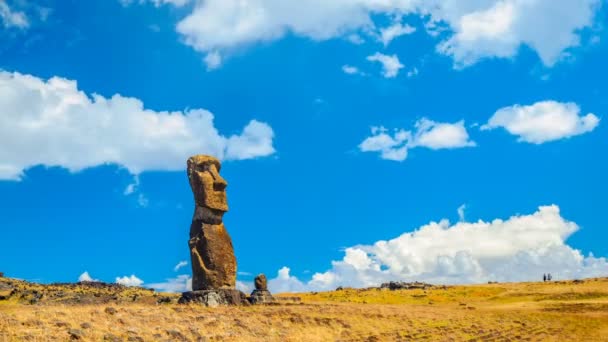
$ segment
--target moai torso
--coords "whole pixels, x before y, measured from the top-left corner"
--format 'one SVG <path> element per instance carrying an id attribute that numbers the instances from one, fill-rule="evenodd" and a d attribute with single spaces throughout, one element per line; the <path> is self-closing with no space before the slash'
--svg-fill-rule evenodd
<path id="1" fill-rule="evenodd" d="M 188 176 L 195 200 L 195 209 L 190 231 L 190 238 L 189 243 L 193 276 L 192 283 L 192 290 L 235 289 L 236 279 L 236 261 L 232 243 L 223 223 L 223 214 L 228 211 L 227 199 L 225 190 L 228 183 L 219 174 L 221 166 L 219 160 L 211 156 L 197 155 L 188 159 Z"/>

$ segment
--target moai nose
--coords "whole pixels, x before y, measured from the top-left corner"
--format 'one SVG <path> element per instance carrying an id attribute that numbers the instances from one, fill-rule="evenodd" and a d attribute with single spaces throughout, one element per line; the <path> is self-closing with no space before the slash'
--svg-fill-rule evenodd
<path id="1" fill-rule="evenodd" d="M 209 172 L 210 172 L 214 179 L 214 190 L 219 191 L 224 191 L 227 186 L 227 184 L 226 180 L 221 177 L 215 165 L 211 165 L 209 168 Z"/>

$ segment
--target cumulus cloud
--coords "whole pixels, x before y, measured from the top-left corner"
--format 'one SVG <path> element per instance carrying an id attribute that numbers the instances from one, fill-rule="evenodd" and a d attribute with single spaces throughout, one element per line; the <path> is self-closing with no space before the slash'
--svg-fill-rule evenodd
<path id="1" fill-rule="evenodd" d="M 392 135 L 385 127 L 372 127 L 371 131 L 372 135 L 368 137 L 359 145 L 359 149 L 363 152 L 379 152 L 382 159 L 397 161 L 403 161 L 407 158 L 409 149 L 419 147 L 424 147 L 435 150 L 442 149 L 452 149 L 477 146 L 470 138 L 462 120 L 455 123 L 440 123 L 424 118 L 416 122 L 414 131 L 407 131 L 403 129 L 395 129 Z"/>
<path id="2" fill-rule="evenodd" d="M 398 0 L 390 1 L 368 0 L 340 0 L 336 1 L 304 0 L 293 2 L 270 0 L 199 0 L 187 16 L 178 23 L 177 30 L 183 37 L 186 44 L 205 54 L 214 51 L 228 51 L 257 43 L 277 40 L 291 34 L 319 41 L 328 39 L 358 37 L 362 35 L 376 36 L 380 30 L 380 39 L 385 45 L 399 35 L 411 33 L 412 29 L 401 23 L 392 23 L 385 27 L 374 22 L 372 17 L 382 16 L 402 18 L 412 15 L 421 17 L 429 35 L 436 35 L 440 32 L 447 32 L 437 46 L 437 52 L 453 57 L 456 66 L 469 66 L 481 59 L 494 57 L 511 58 L 525 45 L 534 50 L 545 65 L 550 66 L 559 60 L 566 49 L 579 45 L 581 31 L 594 25 L 601 0 L 540 0 L 534 1 L 512 0 L 463 1 L 459 0 Z"/>
<path id="3" fill-rule="evenodd" d="M 459 218 L 459 219 L 461 222 L 465 221 L 465 216 L 466 204 L 462 204 L 457 210 Z"/>
<path id="4" fill-rule="evenodd" d="M 119 0 L 120 3 L 124 6 L 128 6 L 136 2 L 140 4 L 151 3 L 156 7 L 159 7 L 163 5 L 169 4 L 178 7 L 182 7 L 191 2 L 193 1 L 191 0 Z"/>
<path id="5" fill-rule="evenodd" d="M 373 55 L 368 56 L 367 60 L 371 62 L 376 62 L 381 64 L 383 69 L 382 73 L 385 78 L 393 78 L 397 76 L 400 70 L 400 69 L 404 68 L 404 65 L 400 63 L 399 58 L 395 55 L 386 55 L 378 52 Z"/>
<path id="6" fill-rule="evenodd" d="M 518 136 L 518 141 L 538 144 L 570 137 L 590 132 L 596 128 L 599 124 L 600 120 L 597 116 L 591 113 L 583 116 L 578 105 L 574 103 L 562 103 L 554 101 L 543 101 L 527 106 L 516 105 L 499 109 L 490 119 L 487 124 L 481 127 L 482 130 L 489 130 L 499 128 L 503 128 L 512 134 Z"/>
<path id="7" fill-rule="evenodd" d="M 162 292 L 168 292 L 173 293 L 191 291 L 192 289 L 192 279 L 189 275 L 183 274 L 185 275 L 180 275 L 175 278 L 166 279 L 166 281 L 161 283 L 157 283 L 147 284 L 146 286 L 155 290 Z"/>
<path id="8" fill-rule="evenodd" d="M 577 224 L 562 217 L 558 205 L 540 206 L 537 211 L 528 215 L 515 215 L 505 220 L 499 219 L 488 221 L 467 222 L 463 221 L 453 224 L 446 220 L 431 222 L 411 232 L 407 232 L 394 239 L 378 241 L 372 245 L 360 245 L 346 248 L 342 260 L 332 261 L 332 268 L 326 272 L 314 274 L 311 280 L 305 283 L 289 275 L 289 269 L 283 268 L 278 277 L 270 281 L 276 292 L 326 290 L 341 286 L 367 287 L 377 285 L 382 282 L 398 280 L 407 281 L 425 281 L 437 284 L 483 283 L 489 281 L 537 281 L 543 273 L 551 273 L 558 279 L 568 279 L 603 276 L 608 275 L 608 260 L 590 255 L 585 257 L 580 251 L 566 244 L 566 239 L 580 229 Z"/>
<path id="9" fill-rule="evenodd" d="M 174 271 L 176 272 L 180 269 L 188 265 L 188 262 L 184 260 L 184 261 L 177 262 L 179 263 L 174 267 Z"/>
<path id="10" fill-rule="evenodd" d="M 342 71 L 347 74 L 352 75 L 363 75 L 363 71 L 362 73 L 357 67 L 349 65 L 343 65 L 342 67 Z"/>
<path id="11" fill-rule="evenodd" d="M 222 58 L 221 54 L 217 51 L 212 51 L 205 56 L 204 61 L 207 66 L 208 71 L 209 70 L 214 70 L 220 67 L 222 63 Z"/>
<path id="12" fill-rule="evenodd" d="M 115 282 L 122 285 L 132 287 L 142 286 L 141 285 L 145 282 L 134 275 L 130 275 L 132 276 L 116 277 Z"/>
<path id="13" fill-rule="evenodd" d="M 5 28 L 12 28 L 25 29 L 29 27 L 30 25 L 28 18 L 24 12 L 14 10 L 8 5 L 6 1 L 0 0 L 0 18 L 2 23 Z"/>
<path id="14" fill-rule="evenodd" d="M 385 47 L 389 45 L 393 40 L 401 36 L 411 34 L 415 32 L 417 29 L 409 25 L 404 25 L 398 22 L 392 25 L 387 27 L 380 30 L 379 40 L 382 42 Z"/>
<path id="15" fill-rule="evenodd" d="M 228 136 L 220 134 L 214 125 L 214 114 L 201 108 L 170 112 L 147 110 L 139 99 L 115 95 L 110 98 L 95 94 L 90 96 L 79 90 L 75 81 L 54 77 L 46 81 L 34 76 L 16 73 L 0 72 L 0 156 L 0 180 L 19 179 L 25 169 L 36 165 L 59 166 L 75 172 L 91 167 L 111 163 L 123 166 L 135 175 L 147 170 L 170 171 L 182 170 L 188 156 L 201 153 L 211 154 L 225 160 L 238 160 L 269 156 L 275 152 L 273 145 L 274 132 L 268 124 L 253 120 L 246 125 L 241 133 Z"/>
<path id="16" fill-rule="evenodd" d="M 294 292 L 301 292 L 306 291 L 307 288 L 305 284 L 299 280 L 297 277 L 290 275 L 290 271 L 291 271 L 289 267 L 283 267 L 277 272 L 277 277 L 269 280 L 268 285 L 270 291 L 275 293 Z"/>
<path id="17" fill-rule="evenodd" d="M 253 282 L 245 282 L 236 280 L 236 289 L 241 291 L 245 293 L 250 293 L 253 291 L 254 287 L 254 286 Z"/>
<path id="18" fill-rule="evenodd" d="M 85 271 L 79 276 L 78 281 L 81 282 L 85 282 L 83 281 L 90 282 L 96 282 L 100 280 L 94 279 L 89 275 L 88 271 Z"/>

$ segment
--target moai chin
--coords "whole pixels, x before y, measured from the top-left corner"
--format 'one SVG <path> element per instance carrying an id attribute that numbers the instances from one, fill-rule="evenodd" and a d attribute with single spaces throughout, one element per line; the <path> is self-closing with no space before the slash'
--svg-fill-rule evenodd
<path id="1" fill-rule="evenodd" d="M 227 183 L 219 174 L 221 164 L 219 160 L 213 157 L 205 155 L 196 155 L 187 160 L 187 169 L 189 180 L 195 198 L 195 209 L 190 231 L 189 244 L 193 277 L 192 282 L 192 291 L 223 289 L 234 289 L 236 284 L 236 260 L 231 239 L 223 224 L 223 216 L 228 210 L 226 191 Z"/>

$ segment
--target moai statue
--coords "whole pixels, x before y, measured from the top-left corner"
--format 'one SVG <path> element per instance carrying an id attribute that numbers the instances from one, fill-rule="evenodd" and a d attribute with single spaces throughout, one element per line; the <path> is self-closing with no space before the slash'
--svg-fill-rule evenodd
<path id="1" fill-rule="evenodd" d="M 219 174 L 221 166 L 219 160 L 213 157 L 204 155 L 196 155 L 187 160 L 187 170 L 189 181 L 195 198 L 195 208 L 191 226 L 189 244 L 193 277 L 192 282 L 192 292 L 183 294 L 181 302 L 200 301 L 210 306 L 210 302 L 222 304 L 238 304 L 246 296 L 235 289 L 236 281 L 236 270 L 237 266 L 231 239 L 223 224 L 223 216 L 228 210 L 226 191 L 227 183 Z"/>
<path id="2" fill-rule="evenodd" d="M 218 159 L 209 156 L 199 155 L 189 158 L 187 164 L 188 176 L 195 200 L 195 209 L 190 230 L 190 237 L 189 244 L 191 255 L 193 276 L 192 283 L 192 290 L 208 290 L 224 288 L 235 288 L 236 280 L 236 261 L 231 239 L 223 224 L 223 216 L 228 210 L 226 191 L 227 183 L 219 174 L 221 165 Z"/>

